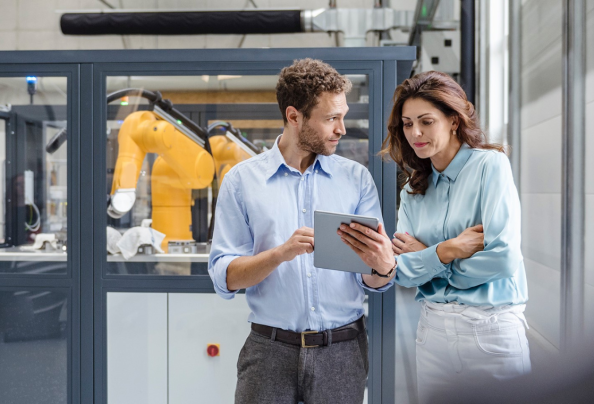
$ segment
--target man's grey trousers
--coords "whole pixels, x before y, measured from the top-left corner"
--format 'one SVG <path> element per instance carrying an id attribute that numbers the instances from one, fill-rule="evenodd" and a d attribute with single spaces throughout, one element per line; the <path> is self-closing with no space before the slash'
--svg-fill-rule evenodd
<path id="1" fill-rule="evenodd" d="M 360 333 L 358 337 L 352 340 L 336 343 L 324 347 L 306 348 L 275 341 L 252 331 L 248 337 L 238 359 L 238 379 L 235 397 L 235 404 L 294 404 L 301 402 L 308 404 L 338 403 L 345 404 L 361 404 L 363 401 L 368 371 L 368 344 L 366 332 Z"/>

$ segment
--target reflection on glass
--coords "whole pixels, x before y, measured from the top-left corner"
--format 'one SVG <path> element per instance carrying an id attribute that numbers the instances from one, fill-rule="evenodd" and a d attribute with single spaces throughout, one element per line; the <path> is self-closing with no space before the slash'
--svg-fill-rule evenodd
<path id="1" fill-rule="evenodd" d="M 219 185 L 228 171 L 236 164 L 269 149 L 283 130 L 283 120 L 276 101 L 275 88 L 278 76 L 217 76 L 137 77 L 107 77 L 108 118 L 106 122 L 108 219 L 107 238 L 108 274 L 160 274 L 187 275 L 206 274 L 206 265 L 213 226 L 213 217 Z M 336 153 L 368 166 L 368 135 L 369 95 L 366 75 L 350 75 L 354 90 L 347 96 L 350 109 L 346 122 L 347 134 L 340 143 Z"/>
<path id="2" fill-rule="evenodd" d="M 27 274 L 66 274 L 67 206 L 67 160 L 66 131 L 67 77 L 29 77 L 0 77 L 0 175 L 3 186 L 0 201 L 0 272 Z"/>
<path id="3" fill-rule="evenodd" d="M 61 292 L 33 290 L 21 290 L 17 291 L 0 291 L 0 394 L 2 403 L 67 403 L 67 375 L 68 341 L 66 336 L 68 317 L 67 295 Z"/>

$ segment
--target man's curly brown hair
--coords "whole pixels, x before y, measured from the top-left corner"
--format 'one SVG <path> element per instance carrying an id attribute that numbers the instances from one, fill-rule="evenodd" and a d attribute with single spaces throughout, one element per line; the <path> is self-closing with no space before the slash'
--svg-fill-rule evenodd
<path id="1" fill-rule="evenodd" d="M 348 78 L 338 73 L 332 66 L 319 60 L 307 58 L 306 59 L 296 60 L 292 65 L 282 69 L 280 75 L 276 88 L 276 93 L 277 99 L 284 123 L 287 123 L 286 111 L 287 107 L 292 106 L 302 113 L 307 120 L 310 116 L 311 111 L 318 103 L 318 96 L 326 91 L 334 94 L 347 93 L 351 90 L 352 84 Z"/>

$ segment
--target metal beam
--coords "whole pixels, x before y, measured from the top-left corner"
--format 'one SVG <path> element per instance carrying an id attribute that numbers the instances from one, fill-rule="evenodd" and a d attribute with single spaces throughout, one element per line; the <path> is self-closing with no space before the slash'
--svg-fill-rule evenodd
<path id="1" fill-rule="evenodd" d="M 585 214 L 585 111 L 586 11 L 585 0 L 564 0 L 563 21 L 563 110 L 562 114 L 563 124 L 562 177 L 561 280 L 561 331 L 561 341 L 562 349 L 566 350 L 576 345 L 582 339 L 584 326 L 584 244 L 585 228 L 584 224 Z"/>
<path id="2" fill-rule="evenodd" d="M 521 88 L 520 82 L 521 73 L 521 0 L 509 0 L 509 33 L 508 40 L 509 56 L 508 60 L 509 66 L 509 86 L 508 109 L 508 142 L 511 147 L 511 153 L 510 158 L 514 181 L 519 194 L 521 189 L 520 177 L 521 169 Z"/>
<path id="3" fill-rule="evenodd" d="M 461 15 L 460 32 L 461 40 L 460 75 L 461 87 L 465 90 L 468 100 L 474 104 L 475 102 L 475 82 L 476 78 L 475 69 L 475 0 L 461 0 Z"/>

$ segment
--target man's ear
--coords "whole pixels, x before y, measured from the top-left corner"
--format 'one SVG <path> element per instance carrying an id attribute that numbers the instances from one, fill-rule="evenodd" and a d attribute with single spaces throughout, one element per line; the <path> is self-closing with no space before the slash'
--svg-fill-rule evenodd
<path id="1" fill-rule="evenodd" d="M 286 115 L 288 123 L 291 126 L 298 127 L 302 120 L 302 113 L 298 111 L 295 107 L 290 106 L 286 108 Z"/>

